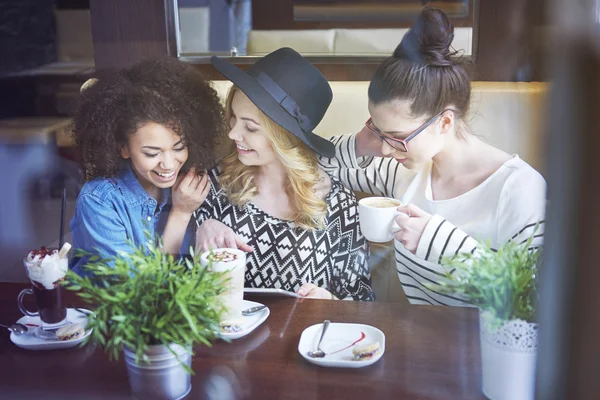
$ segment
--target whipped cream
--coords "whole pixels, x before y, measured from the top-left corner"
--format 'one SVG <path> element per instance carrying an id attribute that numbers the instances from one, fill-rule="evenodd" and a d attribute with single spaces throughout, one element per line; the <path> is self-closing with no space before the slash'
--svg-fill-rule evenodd
<path id="1" fill-rule="evenodd" d="M 223 272 L 232 270 L 239 267 L 245 270 L 246 258 L 246 254 L 242 251 L 238 249 L 228 248 L 221 248 L 204 252 L 201 256 L 201 264 L 206 266 L 210 264 L 210 269 L 215 272 Z"/>
<path id="2" fill-rule="evenodd" d="M 234 261 L 238 259 L 238 254 L 235 253 L 227 250 L 216 250 L 209 254 L 207 257 L 208 260 L 214 262 L 230 262 Z"/>
<path id="3" fill-rule="evenodd" d="M 29 252 L 24 262 L 30 280 L 35 284 L 43 285 L 44 288 L 50 290 L 55 288 L 57 282 L 64 278 L 68 270 L 68 257 L 59 257 L 58 250 L 50 250 L 42 249 L 42 251 L 36 250 Z"/>

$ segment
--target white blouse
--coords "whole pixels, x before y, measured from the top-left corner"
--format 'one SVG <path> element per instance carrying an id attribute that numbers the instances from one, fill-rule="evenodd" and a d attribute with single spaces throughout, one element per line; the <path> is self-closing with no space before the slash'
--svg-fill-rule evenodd
<path id="1" fill-rule="evenodd" d="M 492 248 L 497 248 L 510 240 L 524 242 L 535 233 L 531 248 L 540 247 L 543 241 L 546 189 L 546 182 L 538 172 L 517 156 L 511 158 L 477 187 L 455 198 L 443 200 L 433 200 L 431 184 L 431 161 L 415 169 L 409 170 L 392 158 L 370 157 L 356 157 L 355 146 L 355 134 L 330 138 L 337 148 L 335 158 L 320 158 L 320 164 L 329 173 L 338 178 L 349 188 L 377 195 L 396 198 L 406 204 L 413 204 L 433 216 L 421 236 L 415 255 L 410 252 L 398 241 L 394 241 L 398 275 L 409 302 L 416 304 L 455 305 L 468 305 L 458 297 L 440 293 L 434 289 L 443 280 L 446 270 L 440 264 L 443 258 L 462 252 L 474 252 L 480 242 L 489 243 Z"/>

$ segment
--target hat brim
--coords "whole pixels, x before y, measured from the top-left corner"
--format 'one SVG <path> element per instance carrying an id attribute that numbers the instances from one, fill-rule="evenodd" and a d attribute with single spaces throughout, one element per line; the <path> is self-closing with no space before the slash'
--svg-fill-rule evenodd
<path id="1" fill-rule="evenodd" d="M 244 93 L 262 112 L 279 125 L 292 133 L 313 150 L 323 156 L 331 158 L 335 156 L 335 146 L 329 141 L 312 132 L 307 133 L 302 130 L 297 120 L 293 117 L 249 74 L 230 63 L 213 55 L 211 62 L 216 69 Z"/>

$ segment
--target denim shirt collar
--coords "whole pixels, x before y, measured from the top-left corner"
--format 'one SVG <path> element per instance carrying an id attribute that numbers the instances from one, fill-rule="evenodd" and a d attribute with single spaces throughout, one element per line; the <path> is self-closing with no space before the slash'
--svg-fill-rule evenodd
<path id="1" fill-rule="evenodd" d="M 146 192 L 132 169 L 130 164 L 128 163 L 121 173 L 117 176 L 116 181 L 127 202 L 130 206 L 137 205 L 148 202 L 150 202 L 156 205 L 157 201 Z M 158 206 L 157 212 L 160 212 L 167 203 L 169 199 L 169 189 L 161 189 L 161 202 Z"/>

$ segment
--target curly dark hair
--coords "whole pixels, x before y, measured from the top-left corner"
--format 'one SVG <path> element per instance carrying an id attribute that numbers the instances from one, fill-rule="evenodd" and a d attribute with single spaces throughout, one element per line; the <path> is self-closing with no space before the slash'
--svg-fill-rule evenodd
<path id="1" fill-rule="evenodd" d="M 199 170 L 204 170 L 215 164 L 215 147 L 219 139 L 225 136 L 227 131 L 222 104 L 218 94 L 194 67 L 171 58 L 143 61 L 127 69 L 100 72 L 96 75 L 97 81 L 82 91 L 72 127 L 76 143 L 82 158 L 87 180 L 102 177 L 114 177 L 124 164 L 119 151 L 127 142 L 128 136 L 133 134 L 146 123 L 154 122 L 170 128 L 179 135 L 188 147 L 188 160 L 185 167 L 195 167 Z"/>

